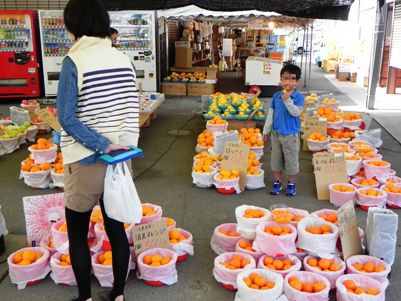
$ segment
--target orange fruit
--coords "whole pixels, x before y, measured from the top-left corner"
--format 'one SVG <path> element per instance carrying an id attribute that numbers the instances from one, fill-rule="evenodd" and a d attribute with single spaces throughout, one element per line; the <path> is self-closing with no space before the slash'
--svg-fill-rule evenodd
<path id="1" fill-rule="evenodd" d="M 16 252 L 13 258 L 13 263 L 15 264 L 19 264 L 23 259 L 23 251 L 18 251 L 20 252 Z"/>
<path id="2" fill-rule="evenodd" d="M 367 272 L 369 273 L 374 272 L 375 266 L 372 262 L 368 262 L 364 264 L 363 269 Z"/>
<path id="3" fill-rule="evenodd" d="M 282 269 L 284 265 L 282 261 L 278 259 L 276 259 L 273 261 L 273 265 L 277 270 L 281 270 Z"/>
<path id="4" fill-rule="evenodd" d="M 354 291 L 354 293 L 359 295 L 360 294 L 364 294 L 365 292 L 365 290 L 363 288 L 359 287 L 357 287 Z"/>
<path id="5" fill-rule="evenodd" d="M 104 265 L 111 266 L 112 264 L 112 259 L 105 259 L 105 261 L 101 264 Z"/>
<path id="6" fill-rule="evenodd" d="M 353 280 L 345 280 L 343 283 L 343 284 L 347 290 L 348 289 L 354 291 L 356 287 L 356 285 Z"/>
<path id="7" fill-rule="evenodd" d="M 34 251 L 32 250 L 25 250 L 24 252 L 23 250 L 22 256 L 22 260 L 26 260 L 32 262 L 34 262 L 36 257 L 36 255 Z"/>
<path id="8" fill-rule="evenodd" d="M 301 282 L 297 279 L 295 279 L 289 282 L 290 286 L 299 291 L 302 291 L 303 286 Z"/>
<path id="9" fill-rule="evenodd" d="M 103 264 L 103 263 L 105 260 L 104 253 L 101 254 L 97 257 L 98 263 Z M 62 261 L 65 261 L 61 258 L 63 258 L 63 256 L 59 259 Z"/>
<path id="10" fill-rule="evenodd" d="M 320 259 L 319 264 L 318 262 L 319 267 L 323 269 L 327 269 L 330 268 L 330 264 L 331 265 L 329 260 L 327 259 Z"/>
<path id="11" fill-rule="evenodd" d="M 318 262 L 316 258 L 309 258 L 307 261 L 307 262 L 310 266 L 315 267 L 318 265 Z"/>
<path id="12" fill-rule="evenodd" d="M 367 294 L 373 295 L 377 295 L 381 292 L 379 291 L 374 288 L 368 288 L 366 291 Z"/>
<path id="13" fill-rule="evenodd" d="M 324 283 L 320 282 L 316 282 L 315 284 L 314 282 L 313 289 L 314 287 L 314 292 L 319 292 L 325 289 L 326 287 L 326 285 Z"/>
<path id="14" fill-rule="evenodd" d="M 152 256 L 148 255 L 147 255 L 143 257 L 143 260 L 144 264 L 150 265 L 152 262 Z"/>
<path id="15" fill-rule="evenodd" d="M 41 163 L 43 164 L 39 164 L 41 165 L 39 166 L 41 170 L 49 170 L 51 168 L 51 164 L 49 163 Z"/>
<path id="16" fill-rule="evenodd" d="M 32 262 L 28 260 L 25 260 L 25 259 L 21 261 L 20 260 L 19 265 L 30 265 Z"/>
<path id="17" fill-rule="evenodd" d="M 313 293 L 314 291 L 314 287 L 313 283 L 302 283 L 302 291 L 310 293 Z"/>
<path id="18" fill-rule="evenodd" d="M 151 257 L 151 262 L 153 263 L 158 262 L 160 263 L 162 259 L 163 259 L 161 255 L 157 254 L 152 256 Z"/>

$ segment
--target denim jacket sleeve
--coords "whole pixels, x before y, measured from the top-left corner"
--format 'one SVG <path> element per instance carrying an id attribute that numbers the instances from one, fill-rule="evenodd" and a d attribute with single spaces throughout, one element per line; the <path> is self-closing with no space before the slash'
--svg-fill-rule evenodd
<path id="1" fill-rule="evenodd" d="M 59 121 L 64 131 L 70 135 L 79 143 L 98 154 L 102 154 L 106 150 L 110 143 L 108 140 L 96 131 L 84 125 L 76 116 L 76 112 L 78 99 L 77 70 L 75 65 L 69 57 L 66 57 L 63 62 L 58 88 L 57 102 L 58 116 Z"/>

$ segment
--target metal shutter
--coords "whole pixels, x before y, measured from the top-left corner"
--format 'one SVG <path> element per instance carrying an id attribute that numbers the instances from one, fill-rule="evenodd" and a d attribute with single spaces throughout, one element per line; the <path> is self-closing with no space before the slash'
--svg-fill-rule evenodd
<path id="1" fill-rule="evenodd" d="M 390 58 L 390 66 L 400 69 L 401 69 L 401 0 L 397 0 L 395 3 L 394 12 L 393 24 L 391 41 Z"/>

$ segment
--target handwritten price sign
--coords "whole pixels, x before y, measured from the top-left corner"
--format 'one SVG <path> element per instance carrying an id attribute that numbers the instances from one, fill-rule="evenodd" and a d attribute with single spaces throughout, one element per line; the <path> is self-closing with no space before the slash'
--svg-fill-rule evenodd
<path id="1" fill-rule="evenodd" d="M 132 231 L 133 238 L 134 244 L 135 254 L 138 255 L 144 251 L 154 248 L 170 248 L 167 228 L 164 220 L 160 220 L 162 221 L 158 221 L 146 224 L 140 225 L 135 226 Z"/>

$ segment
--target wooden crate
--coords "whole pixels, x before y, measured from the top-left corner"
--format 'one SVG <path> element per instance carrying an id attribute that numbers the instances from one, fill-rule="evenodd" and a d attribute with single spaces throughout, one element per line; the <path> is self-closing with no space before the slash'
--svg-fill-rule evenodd
<path id="1" fill-rule="evenodd" d="M 183 95 L 183 96 L 187 95 L 187 84 L 185 83 L 179 83 L 163 82 L 162 85 L 162 93 L 164 93 L 170 95 Z"/>
<path id="2" fill-rule="evenodd" d="M 213 84 L 204 84 L 192 83 L 188 83 L 187 86 L 187 95 L 190 96 L 196 96 L 209 95 L 214 93 L 215 85 Z"/>

